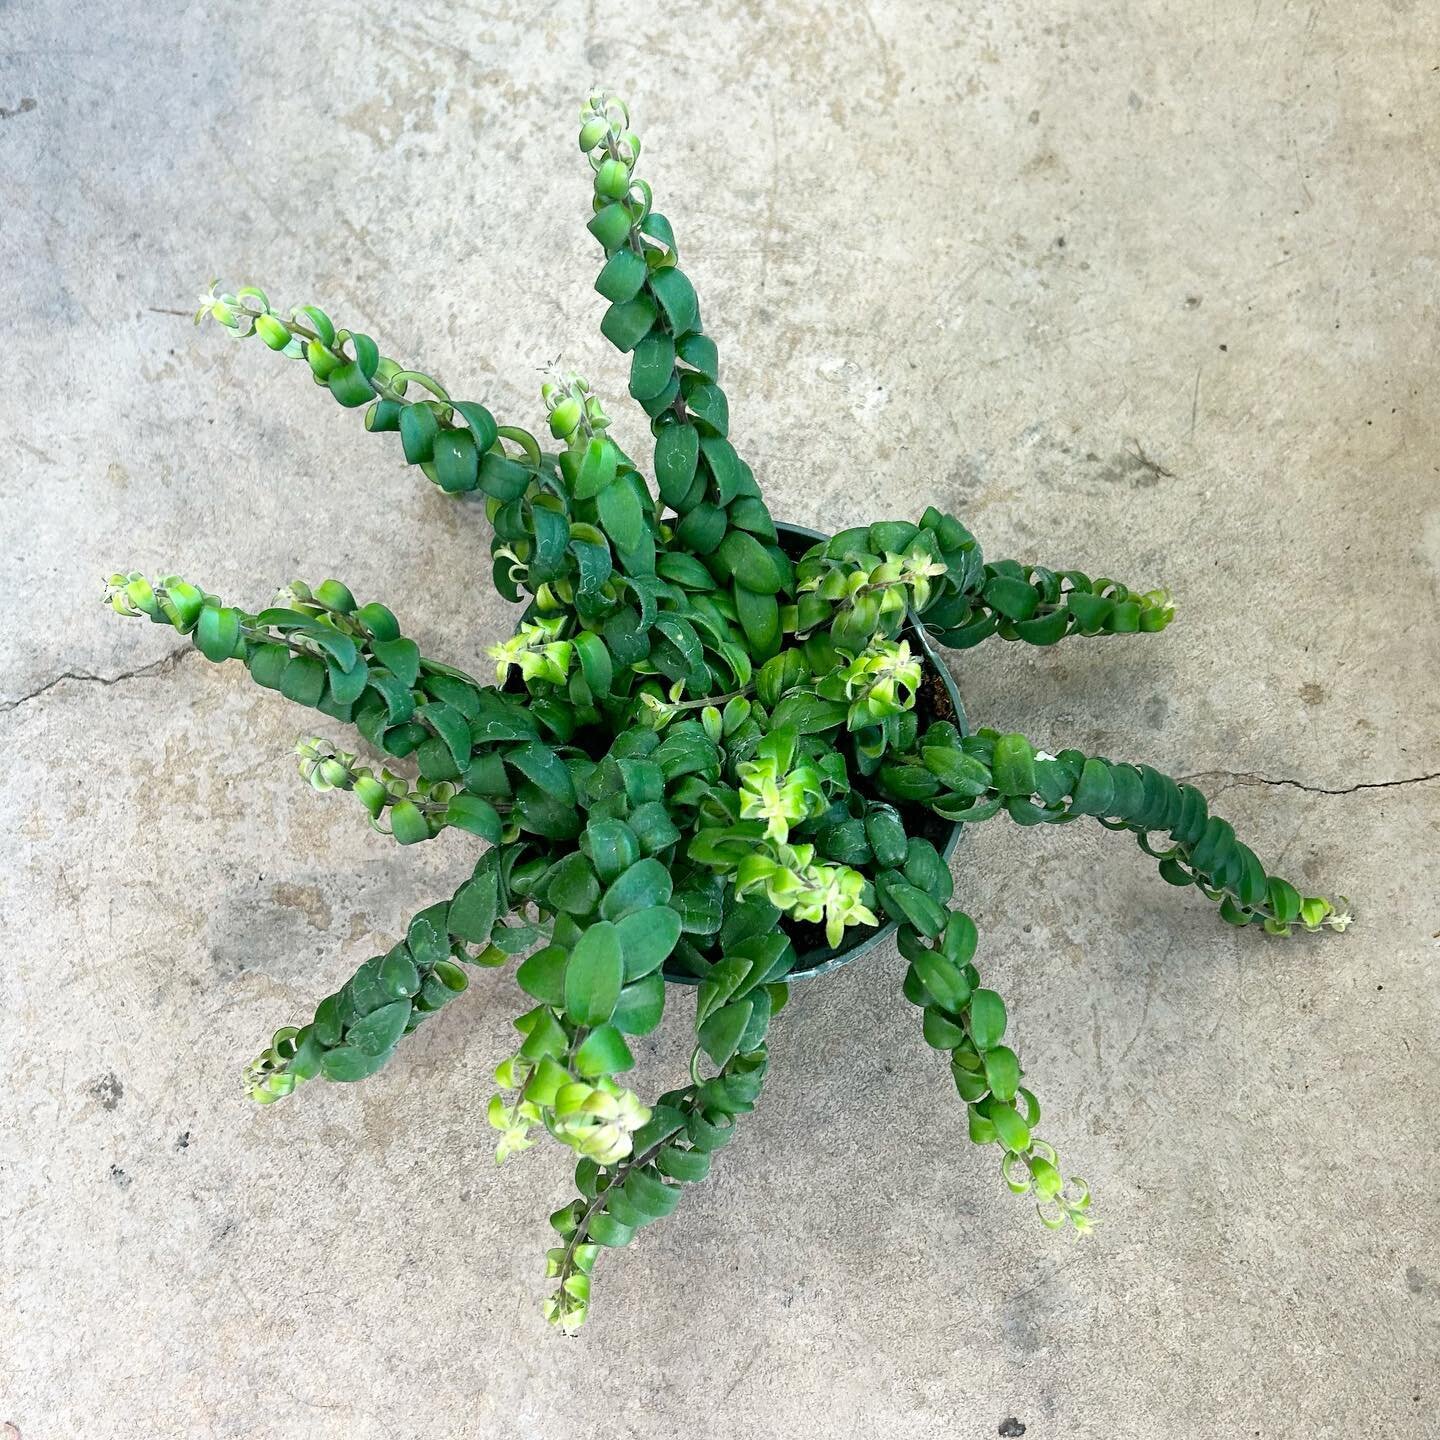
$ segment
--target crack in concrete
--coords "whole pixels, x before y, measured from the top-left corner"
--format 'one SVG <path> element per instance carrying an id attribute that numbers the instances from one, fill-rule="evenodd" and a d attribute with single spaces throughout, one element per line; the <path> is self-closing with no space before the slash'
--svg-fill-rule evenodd
<path id="1" fill-rule="evenodd" d="M 1295 788 L 1305 792 L 1330 796 L 1343 796 L 1365 790 L 1399 788 L 1440 780 L 1440 770 L 1392 780 L 1361 782 L 1345 787 L 1323 787 L 1287 777 L 1278 778 L 1266 777 L 1254 772 L 1233 772 L 1222 769 L 1190 773 L 1176 777 L 1179 782 L 1188 783 L 1206 779 L 1221 778 L 1227 782 L 1222 791 L 1239 785 Z M 193 652 L 193 646 L 180 646 L 156 661 L 110 677 L 84 672 L 63 672 L 23 695 L 0 703 L 0 715 L 16 709 L 66 682 L 96 683 L 107 688 L 128 680 L 169 673 L 184 656 Z"/>
<path id="2" fill-rule="evenodd" d="M 108 687 L 132 679 L 167 673 L 177 665 L 182 657 L 191 652 L 192 647 L 187 645 L 178 648 L 157 660 L 111 677 L 84 672 L 63 672 L 23 695 L 0 702 L 0 714 L 6 713 L 43 695 L 52 689 L 66 682 L 96 683 Z"/>
<path id="3" fill-rule="evenodd" d="M 1366 790 L 1403 787 L 1440 780 L 1440 771 L 1385 781 L 1362 782 L 1346 787 L 1336 788 L 1313 785 L 1293 778 L 1270 778 L 1251 772 L 1232 772 L 1221 770 L 1213 770 L 1176 777 L 1180 781 L 1189 783 L 1208 778 L 1220 777 L 1228 781 L 1227 789 L 1240 785 L 1282 787 L 1296 788 L 1305 792 L 1333 796 L 1347 795 Z"/>

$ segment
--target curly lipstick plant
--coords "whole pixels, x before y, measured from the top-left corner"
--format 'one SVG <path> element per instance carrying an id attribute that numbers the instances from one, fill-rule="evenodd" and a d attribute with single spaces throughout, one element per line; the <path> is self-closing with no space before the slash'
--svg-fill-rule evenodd
<path id="1" fill-rule="evenodd" d="M 486 842 L 471 879 L 410 919 L 403 941 L 366 961 L 300 1025 L 283 1027 L 245 1073 L 250 1096 L 273 1104 L 309 1080 L 358 1081 L 385 1066 L 410 1033 L 467 988 L 467 968 L 520 962 L 514 977 L 529 999 L 488 1107 L 501 1161 L 547 1135 L 576 1154 L 575 1196 L 551 1215 L 549 1320 L 571 1330 L 586 1318 L 598 1258 L 674 1208 L 758 1100 L 768 1064 L 767 1034 L 795 979 L 821 972 L 893 929 L 907 966 L 901 988 L 929 1045 L 946 1056 L 974 1143 L 998 1148 L 1004 1183 L 1035 1200 L 1045 1225 L 1088 1229 L 1090 1196 L 1037 1133 L 1041 1109 L 1006 1038 L 1007 1007 L 976 968 L 977 926 L 954 905 L 946 855 L 961 826 L 1003 814 L 1023 825 L 1092 819 L 1135 835 L 1170 884 L 1197 887 L 1230 923 L 1280 935 L 1346 924 L 1344 904 L 1303 894 L 1264 866 L 1197 790 L 1154 769 L 1067 749 L 1045 754 L 1022 734 L 968 733 L 927 640 L 961 651 L 993 636 L 1044 646 L 1072 637 L 1158 633 L 1173 617 L 1166 593 L 1010 560 L 989 561 L 960 520 L 935 510 L 811 540 L 773 521 L 751 470 L 729 439 L 728 400 L 672 230 L 634 169 L 641 147 L 622 102 L 599 93 L 583 107 L 580 146 L 595 173 L 591 231 L 606 255 L 594 287 L 608 303 L 600 330 L 630 361 L 629 392 L 651 419 L 654 487 L 608 434 L 609 418 L 583 379 L 566 375 L 542 387 L 555 451 L 392 358 L 312 305 L 281 313 L 255 288 L 206 295 L 199 313 L 304 365 L 344 408 L 364 407 L 367 430 L 397 433 L 405 460 L 446 492 L 483 494 L 498 592 L 527 606 L 513 636 L 494 647 L 494 685 L 423 655 L 382 603 L 360 604 L 342 583 L 292 584 L 257 614 L 235 608 L 178 577 L 111 576 L 106 598 L 116 611 L 175 627 L 211 661 L 240 660 L 258 683 L 353 727 L 389 761 L 379 768 L 322 738 L 299 741 L 300 771 L 315 789 L 352 791 L 377 830 L 408 846 L 455 827 Z M 689 1081 L 647 1103 L 621 1079 L 635 1064 L 627 1037 L 649 1034 L 661 1021 L 669 982 L 698 986 Z"/>

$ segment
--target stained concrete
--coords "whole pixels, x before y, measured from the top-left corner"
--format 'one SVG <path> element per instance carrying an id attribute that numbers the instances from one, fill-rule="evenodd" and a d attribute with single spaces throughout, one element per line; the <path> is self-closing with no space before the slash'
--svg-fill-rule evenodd
<path id="1" fill-rule="evenodd" d="M 1435 1161 L 1440 774 L 1435 251 L 1440 24 L 1429 4 L 864 4 L 145 5 L 33 0 L 0 20 L 3 549 L 0 1029 L 0 1433 L 8 1437 L 906 1437 L 1384 1437 L 1439 1434 L 1440 1168 Z M 673 217 L 725 364 L 737 437 L 782 517 L 834 527 L 944 504 L 1004 552 L 1173 587 L 1181 617 L 1165 636 L 1026 651 L 992 644 L 952 662 L 976 718 L 1196 776 L 1261 852 L 1304 881 L 1352 895 L 1360 922 L 1347 935 L 1280 942 L 1227 930 L 1116 835 L 986 828 L 954 861 L 1061 1153 L 1094 1184 L 1104 1225 L 1085 1243 L 1043 1232 L 968 1143 L 949 1082 L 900 998 L 893 950 L 803 992 L 776 1029 L 765 1103 L 675 1218 L 602 1267 L 591 1328 L 569 1342 L 538 1319 L 546 1214 L 567 1192 L 563 1159 L 541 1148 L 497 1172 L 481 1111 L 520 996 L 507 975 L 485 975 L 382 1076 L 261 1111 L 240 1097 L 241 1062 L 466 870 L 463 840 L 401 854 L 295 778 L 289 746 L 315 719 L 98 606 L 98 575 L 118 565 L 179 571 L 252 607 L 288 578 L 333 575 L 394 606 L 432 654 L 473 665 L 509 617 L 488 590 L 484 515 L 437 494 L 285 363 L 183 318 L 208 275 L 261 282 L 287 303 L 311 299 L 519 423 L 538 422 L 537 369 L 559 355 L 623 398 L 624 363 L 599 339 L 575 107 L 597 77 L 630 94 L 660 206 Z M 669 1036 L 644 1045 L 643 1084 L 669 1085 L 684 1064 L 685 1001 Z M 621 398 L 617 432 L 638 451 L 643 428 Z"/>

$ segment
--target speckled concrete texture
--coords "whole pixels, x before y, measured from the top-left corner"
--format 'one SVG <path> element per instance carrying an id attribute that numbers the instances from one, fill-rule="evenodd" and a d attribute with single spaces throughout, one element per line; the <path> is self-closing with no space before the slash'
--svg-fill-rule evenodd
<path id="1" fill-rule="evenodd" d="M 0 1436 L 33 1440 L 469 1437 L 970 1437 L 1323 1440 L 1440 1434 L 1440 1169 L 1437 1165 L 1440 461 L 1434 213 L 1440 166 L 1440 13 L 1428 3 L 891 3 L 178 5 L 29 0 L 0 10 L 0 560 L 0 844 Z M 1228 930 L 1117 835 L 986 827 L 963 844 L 954 868 L 1062 1155 L 1094 1184 L 1103 1225 L 1087 1243 L 1045 1233 L 969 1144 L 946 1070 L 921 1041 L 892 948 L 799 994 L 775 1032 L 764 1105 L 675 1217 L 602 1266 L 591 1327 L 565 1342 L 538 1318 L 546 1215 L 567 1193 L 563 1157 L 542 1148 L 497 1172 L 482 1109 L 521 997 L 509 976 L 488 972 L 383 1075 L 260 1111 L 241 1098 L 242 1062 L 468 868 L 461 838 L 401 853 L 296 779 L 289 747 L 315 719 L 98 605 L 99 575 L 117 566 L 176 571 L 252 607 L 288 578 L 336 576 L 393 605 L 431 654 L 474 666 L 510 615 L 489 591 L 484 513 L 434 492 L 288 365 L 183 318 L 210 274 L 318 303 L 517 423 L 538 424 L 537 370 L 560 355 L 613 397 L 621 442 L 644 452 L 621 361 L 600 339 L 576 106 L 596 79 L 631 96 L 651 178 L 720 343 L 737 439 L 781 517 L 828 528 L 945 505 L 1004 553 L 1172 587 L 1181 616 L 1164 636 L 1025 651 L 995 643 L 952 660 L 974 718 L 1194 776 L 1262 853 L 1307 882 L 1351 895 L 1360 921 L 1347 935 L 1276 941 Z M 687 998 L 641 1059 L 651 1094 L 682 1071 Z"/>

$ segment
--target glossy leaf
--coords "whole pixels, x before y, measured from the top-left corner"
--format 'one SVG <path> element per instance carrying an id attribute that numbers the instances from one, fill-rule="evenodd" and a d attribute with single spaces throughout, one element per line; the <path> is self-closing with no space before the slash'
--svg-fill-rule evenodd
<path id="1" fill-rule="evenodd" d="M 681 423 L 671 423 L 661 428 L 656 435 L 654 462 L 656 480 L 662 499 L 674 509 L 688 492 L 695 474 L 700 444 L 700 435 L 693 425 Z"/>
<path id="2" fill-rule="evenodd" d="M 701 1047 L 717 1067 L 723 1067 L 732 1056 L 750 1021 L 752 1008 L 752 1001 L 747 998 L 726 1005 L 711 1014 L 699 1028 L 697 1034 Z"/>
<path id="3" fill-rule="evenodd" d="M 627 982 L 634 981 L 658 969 L 671 954 L 681 934 L 681 917 L 674 909 L 662 904 L 632 911 L 615 924 L 621 944 L 624 963 L 624 977 Z"/>
<path id="4" fill-rule="evenodd" d="M 366 1015 L 346 1032 L 345 1043 L 369 1057 L 387 1054 L 403 1033 L 411 1012 L 410 999 L 401 999 L 380 1007 Z"/>
<path id="5" fill-rule="evenodd" d="M 620 1030 L 613 1024 L 604 1024 L 590 1033 L 575 1054 L 575 1067 L 579 1074 L 588 1078 L 594 1078 L 604 1074 L 620 1073 L 633 1067 L 635 1062 Z"/>
<path id="6" fill-rule="evenodd" d="M 658 301 L 670 331 L 678 336 L 696 328 L 698 321 L 698 305 L 693 285 L 678 268 L 670 267 L 655 272 L 650 279 L 650 289 Z"/>
<path id="7" fill-rule="evenodd" d="M 602 921 L 589 926 L 572 950 L 565 972 L 563 992 L 565 1015 L 573 1024 L 591 1026 L 603 1024 L 613 1013 L 622 986 L 624 970 L 620 940 L 615 925 Z"/>
<path id="8" fill-rule="evenodd" d="M 1003 1000 L 996 992 L 986 989 L 977 989 L 971 996 L 968 1013 L 970 1034 L 977 1048 L 983 1052 L 999 1044 L 1005 1032 L 1007 1016 Z"/>
<path id="9" fill-rule="evenodd" d="M 660 973 L 652 973 L 642 978 L 625 984 L 621 990 L 612 1017 L 613 1024 L 624 1033 L 643 1036 L 654 1030 L 660 1023 L 663 1014 L 666 985 Z"/>
<path id="10" fill-rule="evenodd" d="M 656 858 L 646 858 L 629 867 L 605 892 L 600 907 L 602 916 L 608 921 L 618 921 L 635 912 L 663 905 L 671 896 L 673 885 L 670 871 Z"/>
<path id="11" fill-rule="evenodd" d="M 621 550 L 633 550 L 641 544 L 646 532 L 643 510 L 634 490 L 629 485 L 615 484 L 600 492 L 597 500 L 600 522 L 606 533 Z"/>

